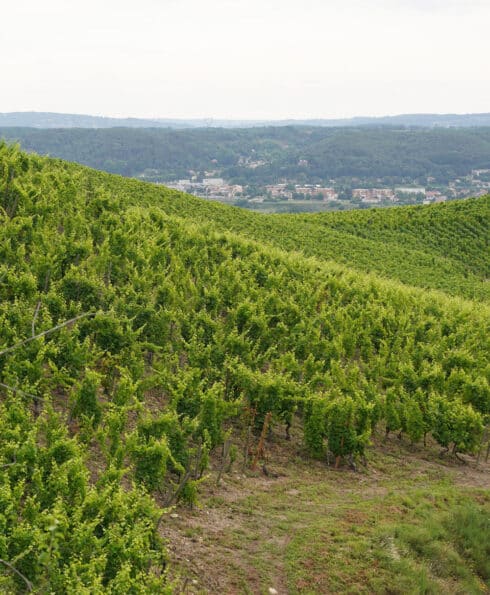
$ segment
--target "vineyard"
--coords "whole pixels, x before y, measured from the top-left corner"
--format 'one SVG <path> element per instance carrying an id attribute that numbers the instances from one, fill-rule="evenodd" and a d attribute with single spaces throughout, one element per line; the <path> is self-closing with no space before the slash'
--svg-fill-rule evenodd
<path id="1" fill-rule="evenodd" d="M 0 589 L 5 592 L 74 593 L 172 593 L 167 547 L 160 534 L 174 504 L 195 504 L 211 458 L 221 451 L 246 469 L 261 462 L 261 449 L 273 433 L 288 437 L 292 426 L 300 431 L 304 461 L 319 460 L 334 469 L 356 469 L 367 464 L 373 434 L 402 436 L 414 444 L 436 443 L 444 457 L 486 456 L 490 410 L 488 239 L 490 197 L 443 205 L 317 216 L 261 216 L 193 198 L 155 186 L 20 152 L 16 147 L 0 145 Z"/>
<path id="2" fill-rule="evenodd" d="M 490 301 L 488 252 L 490 248 L 490 233 L 488 229 L 490 214 L 490 197 L 423 206 L 307 215 L 276 215 L 262 217 L 248 211 L 201 200 L 156 186 L 128 180 L 123 184 L 119 178 L 93 172 L 91 176 L 120 197 L 123 192 L 131 203 L 161 206 L 167 214 L 174 215 L 201 226 L 207 222 L 217 231 L 230 231 L 288 252 L 299 252 L 306 256 L 340 264 L 361 272 L 371 272 L 410 286 L 440 290 L 450 295 L 485 301 Z"/>

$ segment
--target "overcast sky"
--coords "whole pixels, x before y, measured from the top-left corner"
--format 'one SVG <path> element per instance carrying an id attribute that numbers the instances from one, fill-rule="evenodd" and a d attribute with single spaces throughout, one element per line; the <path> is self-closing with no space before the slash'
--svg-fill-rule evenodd
<path id="1" fill-rule="evenodd" d="M 444 113 L 490 112 L 490 0 L 83 0 L 16 0 L 2 4 L 0 16 L 0 112 L 34 110 L 114 116 L 156 117 L 200 117 L 270 119 L 319 117 L 323 118 L 429 112 Z"/>

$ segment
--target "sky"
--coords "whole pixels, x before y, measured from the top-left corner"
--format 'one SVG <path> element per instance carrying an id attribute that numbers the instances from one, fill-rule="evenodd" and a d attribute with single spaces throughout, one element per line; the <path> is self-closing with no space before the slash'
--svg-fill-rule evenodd
<path id="1" fill-rule="evenodd" d="M 403 113 L 461 113 L 490 112 L 490 0 L 137 0 L 17 0 L 3 4 L 0 17 L 0 112 L 21 111 L 47 111 L 125 117 L 265 119 L 316 118 L 393 115 Z"/>

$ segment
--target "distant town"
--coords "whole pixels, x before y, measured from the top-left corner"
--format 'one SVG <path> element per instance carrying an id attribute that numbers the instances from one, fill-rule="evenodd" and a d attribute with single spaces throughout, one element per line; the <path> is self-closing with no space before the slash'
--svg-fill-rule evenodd
<path id="1" fill-rule="evenodd" d="M 204 198 L 256 208 L 263 206 L 285 203 L 289 205 L 311 203 L 337 209 L 350 206 L 387 206 L 395 204 L 428 204 L 472 196 L 480 196 L 490 192 L 490 169 L 472 170 L 470 175 L 453 180 L 443 187 L 410 185 L 404 186 L 387 187 L 381 184 L 377 187 L 353 187 L 354 179 L 348 184 L 344 181 L 331 180 L 330 187 L 319 184 L 297 183 L 293 180 L 280 182 L 259 187 L 245 186 L 231 183 L 220 177 L 213 177 L 214 172 L 204 172 L 204 176 L 199 177 L 197 173 L 191 171 L 189 179 L 180 179 L 166 184 L 168 187 Z M 428 183 L 436 181 L 428 178 Z"/>
<path id="2" fill-rule="evenodd" d="M 102 129 L 68 129 L 0 128 L 0 138 L 19 143 L 26 150 L 74 161 L 94 168 L 167 186 L 207 199 L 264 212 L 315 212 L 439 202 L 490 193 L 490 127 L 453 129 L 431 128 L 339 128 L 287 126 L 240 129 L 199 128 L 186 130 L 114 128 Z"/>

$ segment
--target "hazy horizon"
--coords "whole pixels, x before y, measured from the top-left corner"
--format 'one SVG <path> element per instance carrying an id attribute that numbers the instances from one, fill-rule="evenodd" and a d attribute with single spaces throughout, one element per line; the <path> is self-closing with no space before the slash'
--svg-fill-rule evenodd
<path id="1" fill-rule="evenodd" d="M 68 116 L 130 120 L 151 120 L 158 121 L 163 120 L 202 121 L 200 120 L 241 122 L 242 121 L 294 121 L 317 120 L 341 120 L 378 118 L 381 119 L 386 118 L 420 116 L 473 116 L 490 114 L 490 110 L 485 112 L 461 112 L 457 113 L 441 112 L 395 113 L 387 113 L 378 115 L 366 114 L 361 113 L 343 118 L 324 117 L 304 118 L 289 117 L 279 118 L 253 118 L 241 117 L 240 115 L 224 118 L 206 115 L 198 117 L 176 117 L 161 115 L 150 117 L 145 117 L 135 116 L 130 114 L 126 115 L 117 116 L 110 113 L 80 113 L 46 110 L 15 110 L 8 112 L 0 112 L 0 115 L 11 114 L 50 114 L 64 116 Z"/>
<path id="2" fill-rule="evenodd" d="M 82 7 L 69 7 L 61 0 L 20 0 L 3 8 L 4 27 L 0 33 L 0 45 L 3 85 L 0 112 L 29 111 L 139 118 L 269 120 L 374 117 L 404 114 L 462 114 L 490 112 L 490 77 L 486 76 L 490 42 L 487 29 L 490 18 L 490 3 L 483 0 L 367 0 L 306 0 L 300 5 L 292 0 L 271 0 L 265 5 L 257 0 L 211 0 L 205 4 L 196 0 L 141 0 L 136 7 L 130 0 L 109 0 L 103 4 L 87 0 Z"/>

